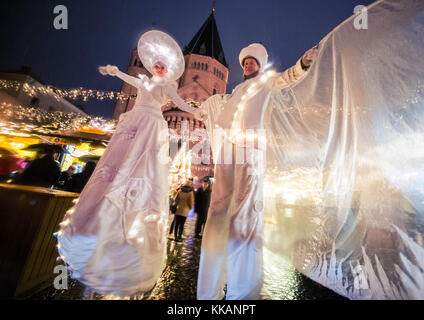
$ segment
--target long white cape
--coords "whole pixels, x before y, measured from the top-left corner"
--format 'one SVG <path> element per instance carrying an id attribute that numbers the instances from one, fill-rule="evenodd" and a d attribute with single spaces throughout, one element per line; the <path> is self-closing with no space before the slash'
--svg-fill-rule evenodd
<path id="1" fill-rule="evenodd" d="M 265 220 L 264 243 L 266 250 L 288 259 L 305 275 L 340 294 L 353 299 L 424 299 L 424 78 L 424 2 L 420 0 L 380 0 L 368 7 L 368 29 L 360 30 L 355 29 L 354 16 L 342 23 L 320 42 L 318 56 L 311 68 L 300 80 L 285 89 L 272 91 L 265 123 L 267 134 L 267 160 L 265 190 Z M 221 96 L 212 96 L 204 105 L 208 114 L 207 126 L 211 139 L 222 101 Z"/>

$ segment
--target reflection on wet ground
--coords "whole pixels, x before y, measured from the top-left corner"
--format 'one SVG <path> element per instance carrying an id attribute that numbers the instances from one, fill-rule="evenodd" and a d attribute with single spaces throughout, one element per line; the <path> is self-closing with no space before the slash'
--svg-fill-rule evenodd
<path id="1" fill-rule="evenodd" d="M 167 264 L 159 280 L 153 289 L 143 295 L 131 297 L 131 299 L 142 300 L 196 300 L 197 279 L 201 245 L 201 240 L 194 238 L 195 217 L 186 221 L 183 242 L 177 243 L 169 239 L 167 252 L 168 256 Z M 264 283 L 262 295 L 263 300 L 291 300 L 346 299 L 302 275 L 289 263 L 282 259 L 277 259 L 264 251 Z M 96 300 L 119 299 L 119 297 L 91 294 L 77 281 L 71 280 L 67 290 L 57 290 L 50 286 L 46 289 L 20 298 L 24 299 L 51 300 L 71 300 L 92 299 Z"/>

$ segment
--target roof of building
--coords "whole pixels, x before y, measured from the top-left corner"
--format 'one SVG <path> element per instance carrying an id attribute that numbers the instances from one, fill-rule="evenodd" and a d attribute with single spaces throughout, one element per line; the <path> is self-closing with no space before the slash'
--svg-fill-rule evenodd
<path id="1" fill-rule="evenodd" d="M 184 54 L 197 54 L 211 57 L 215 59 L 228 68 L 225 57 L 222 45 L 220 39 L 214 15 L 214 10 L 212 10 L 211 14 L 190 42 L 184 49 Z"/>

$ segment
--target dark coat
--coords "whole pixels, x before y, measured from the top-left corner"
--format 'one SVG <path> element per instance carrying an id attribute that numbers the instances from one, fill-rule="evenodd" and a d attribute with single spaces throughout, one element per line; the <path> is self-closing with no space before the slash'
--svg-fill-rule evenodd
<path id="1" fill-rule="evenodd" d="M 196 191 L 195 196 L 195 212 L 199 215 L 206 215 L 209 208 L 211 196 L 211 191 L 209 187 L 205 190 L 201 187 Z"/>
<path id="2" fill-rule="evenodd" d="M 96 165 L 93 161 L 89 161 L 84 168 L 83 172 L 76 174 L 73 175 L 72 178 L 65 189 L 65 190 L 70 192 L 81 193 L 85 186 L 89 180 L 95 169 Z"/>
<path id="3" fill-rule="evenodd" d="M 70 181 L 71 183 L 72 177 L 74 175 L 69 176 L 68 172 L 66 171 L 62 171 L 58 180 L 58 188 L 65 190 L 69 185 Z M 61 183 L 62 182 L 64 183 Z"/>
<path id="4" fill-rule="evenodd" d="M 38 186 L 49 188 L 57 183 L 60 175 L 60 166 L 57 161 L 54 160 L 53 155 L 47 155 L 43 157 L 32 161 L 15 180 L 14 183 L 18 184 Z"/>

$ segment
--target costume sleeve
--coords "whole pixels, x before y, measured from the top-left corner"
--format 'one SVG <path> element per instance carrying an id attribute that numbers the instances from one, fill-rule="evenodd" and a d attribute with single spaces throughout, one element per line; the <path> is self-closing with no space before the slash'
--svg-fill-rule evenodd
<path id="1" fill-rule="evenodd" d="M 212 121 L 212 122 L 218 118 L 220 113 L 222 104 L 224 104 L 226 100 L 228 95 L 224 94 L 215 94 L 203 102 L 200 106 L 194 113 L 195 118 L 201 121 L 207 121 L 208 119 Z"/>
<path id="2" fill-rule="evenodd" d="M 309 71 L 299 78 L 299 64 L 279 76 L 286 88 L 272 90 L 264 118 L 267 146 L 263 204 L 265 221 L 273 222 L 264 226 L 263 245 L 276 258 L 287 259 L 295 267 L 311 279 L 351 299 L 424 299 L 424 218 L 424 108 L 424 66 L 422 59 L 424 48 L 422 33 L 416 30 L 424 30 L 424 1 L 406 0 L 384 0 L 367 7 L 368 20 L 373 22 L 373 26 L 363 33 L 352 27 L 352 17 L 339 25 L 319 43 L 319 52 Z M 286 216 L 286 208 L 294 204 L 299 207 Z M 294 85 L 286 85 L 297 79 Z M 421 282 L 411 283 L 419 278 Z"/>
<path id="3" fill-rule="evenodd" d="M 178 94 L 176 90 L 172 85 L 168 85 L 165 89 L 166 90 L 165 92 L 168 97 L 182 110 L 189 113 L 194 113 L 196 110 L 197 109 L 187 104 Z"/>
<path id="4" fill-rule="evenodd" d="M 284 71 L 280 73 L 275 77 L 273 82 L 272 84 L 273 88 L 278 89 L 282 89 L 286 87 L 300 78 L 300 77 L 307 71 L 302 68 L 301 59 L 299 59 L 295 65 Z"/>
<path id="5" fill-rule="evenodd" d="M 142 79 L 131 76 L 125 73 L 118 70 L 116 74 L 116 76 L 125 82 L 137 88 L 143 86 L 143 82 Z M 145 77 L 147 78 L 146 75 Z"/>

